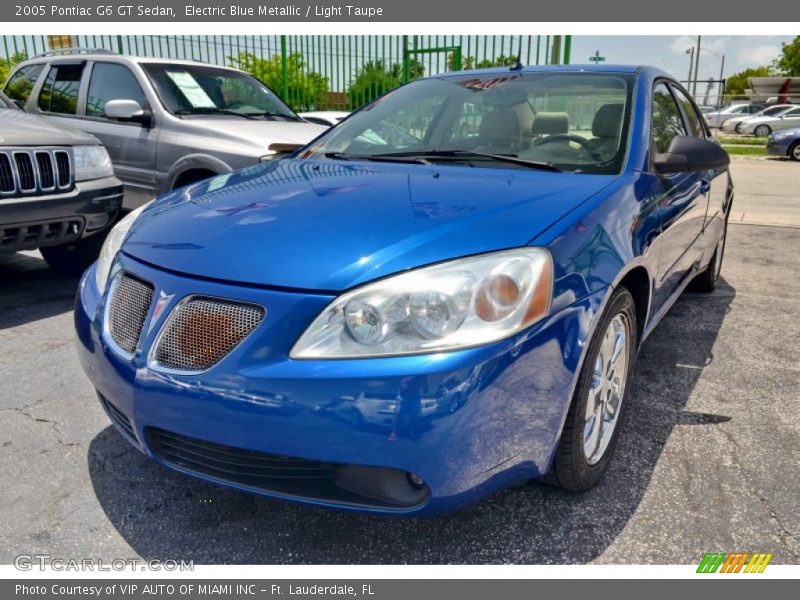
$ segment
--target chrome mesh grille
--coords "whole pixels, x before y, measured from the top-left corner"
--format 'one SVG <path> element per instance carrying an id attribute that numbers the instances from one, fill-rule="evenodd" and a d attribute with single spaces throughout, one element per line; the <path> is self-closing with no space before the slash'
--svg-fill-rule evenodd
<path id="1" fill-rule="evenodd" d="M 209 368 L 221 360 L 252 332 L 262 322 L 266 311 L 260 306 L 212 298 L 193 297 L 184 301 L 174 310 L 157 342 L 153 357 L 158 366 L 179 371 L 201 371 Z"/>
<path id="2" fill-rule="evenodd" d="M 134 354 L 148 311 L 153 299 L 154 286 L 121 272 L 114 280 L 109 298 L 106 319 L 106 325 L 112 340 L 124 351 L 129 354 Z"/>

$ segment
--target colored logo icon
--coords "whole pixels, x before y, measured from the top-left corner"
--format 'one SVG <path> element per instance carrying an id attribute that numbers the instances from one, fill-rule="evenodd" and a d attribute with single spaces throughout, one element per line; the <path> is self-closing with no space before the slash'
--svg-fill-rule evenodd
<path id="1" fill-rule="evenodd" d="M 765 569 L 774 556 L 770 553 L 729 553 L 720 552 L 716 553 L 706 553 L 695 572 L 699 573 L 763 573 Z"/>

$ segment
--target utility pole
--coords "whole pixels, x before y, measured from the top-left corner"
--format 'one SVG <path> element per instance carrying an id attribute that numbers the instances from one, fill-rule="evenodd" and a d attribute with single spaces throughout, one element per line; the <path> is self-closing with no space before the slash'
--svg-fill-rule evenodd
<path id="1" fill-rule="evenodd" d="M 686 50 L 686 54 L 690 55 L 689 68 L 687 83 L 686 89 L 691 91 L 692 73 L 693 71 L 694 55 L 694 46 Z"/>
<path id="2" fill-rule="evenodd" d="M 695 59 L 694 78 L 694 83 L 692 93 L 692 95 L 696 95 L 697 87 L 697 82 L 699 74 L 699 62 L 701 46 L 701 37 L 699 34 L 697 37 L 697 43 L 696 50 L 694 55 Z"/>
<path id="3" fill-rule="evenodd" d="M 723 82 L 725 59 L 724 53 L 721 58 L 720 74 L 719 78 L 718 87 L 718 97 L 717 102 L 719 106 L 722 106 L 723 98 L 722 99 L 723 93 Z"/>

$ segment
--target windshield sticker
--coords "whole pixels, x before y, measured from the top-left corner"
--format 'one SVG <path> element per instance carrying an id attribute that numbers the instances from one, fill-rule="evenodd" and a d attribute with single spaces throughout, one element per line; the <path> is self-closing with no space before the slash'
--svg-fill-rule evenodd
<path id="1" fill-rule="evenodd" d="M 165 72 L 169 77 L 178 87 L 183 94 L 193 107 L 198 108 L 215 108 L 216 104 L 211 99 L 191 74 L 185 71 L 175 71 L 169 70 Z"/>

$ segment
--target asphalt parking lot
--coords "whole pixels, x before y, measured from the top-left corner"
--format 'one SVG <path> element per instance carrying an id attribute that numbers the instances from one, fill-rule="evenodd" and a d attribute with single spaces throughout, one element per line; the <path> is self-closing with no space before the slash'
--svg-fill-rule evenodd
<path id="1" fill-rule="evenodd" d="M 776 160 L 736 159 L 733 168 L 737 191 L 721 284 L 713 295 L 686 294 L 645 344 L 638 359 L 631 403 L 612 468 L 599 486 L 586 495 L 572 495 L 535 482 L 503 492 L 458 514 L 432 519 L 382 518 L 288 505 L 208 485 L 158 467 L 129 446 L 110 425 L 74 356 L 71 309 L 77 281 L 52 274 L 36 253 L 23 254 L 0 263 L 0 509 L 0 563 L 10 563 L 18 553 L 45 553 L 61 557 L 181 559 L 204 563 L 697 563 L 707 550 L 774 552 L 774 563 L 800 563 L 800 362 L 797 352 L 800 329 L 800 164 Z"/>

